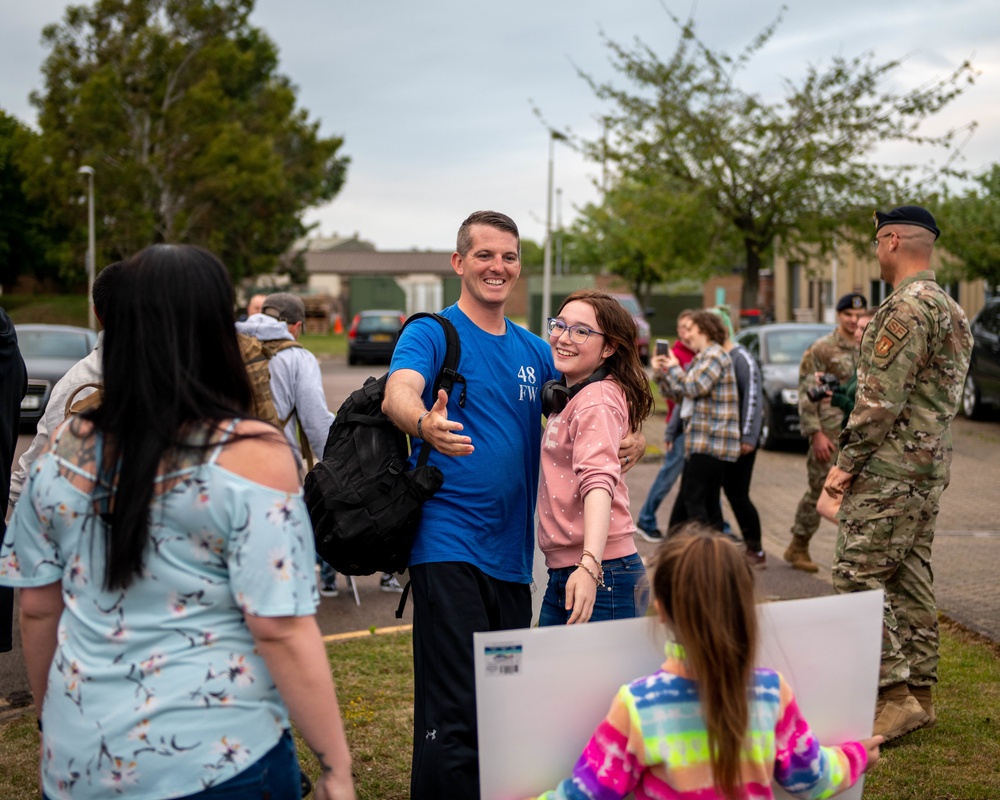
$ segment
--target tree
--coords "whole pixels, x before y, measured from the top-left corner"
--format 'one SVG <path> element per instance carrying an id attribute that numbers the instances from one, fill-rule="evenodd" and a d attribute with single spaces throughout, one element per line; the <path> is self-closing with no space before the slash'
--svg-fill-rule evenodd
<path id="1" fill-rule="evenodd" d="M 29 143 L 38 136 L 13 117 L 0 110 L 0 284 L 10 286 L 21 274 L 29 274 L 41 280 L 56 277 L 59 254 L 59 242 L 65 233 L 53 229 L 44 203 L 27 198 L 24 189 L 25 174 L 23 168 L 24 153 Z"/>
<path id="2" fill-rule="evenodd" d="M 937 215 L 942 229 L 947 233 L 945 245 L 947 252 L 961 259 L 964 265 L 964 275 L 968 278 L 983 278 L 992 286 L 1000 286 L 1000 162 L 976 178 L 979 189 L 972 188 L 959 196 L 946 196 L 940 203 Z"/>
<path id="3" fill-rule="evenodd" d="M 599 204 L 589 204 L 583 208 L 574 226 L 574 232 L 578 239 L 576 257 L 605 268 L 629 281 L 634 293 L 647 304 L 652 284 L 688 277 L 708 275 L 713 263 L 732 265 L 732 235 L 728 236 L 723 221 L 702 192 L 693 191 L 662 175 L 649 174 L 620 179 Z"/>
<path id="4" fill-rule="evenodd" d="M 333 197 L 343 183 L 347 159 L 339 155 L 342 139 L 321 137 L 306 111 L 296 108 L 296 89 L 277 70 L 277 50 L 264 33 L 248 23 L 254 0 L 99 0 L 92 6 L 69 6 L 62 24 L 47 27 L 42 36 L 51 51 L 43 67 L 46 91 L 31 98 L 37 107 L 42 134 L 32 152 L 30 182 L 74 226 L 78 240 L 83 216 L 76 202 L 81 183 L 75 171 L 83 164 L 94 166 L 99 218 L 98 238 L 105 260 L 125 257 L 153 242 L 183 242 L 203 245 L 220 256 L 235 278 L 272 269 L 294 240 L 306 232 L 300 217 L 307 207 Z"/>
<path id="5" fill-rule="evenodd" d="M 784 246 L 794 248 L 807 241 L 828 244 L 828 234 L 861 208 L 870 209 L 875 199 L 894 195 L 893 184 L 912 176 L 912 165 L 874 166 L 866 159 L 879 144 L 905 141 L 954 151 L 960 128 L 935 136 L 921 135 L 920 124 L 954 99 L 975 77 L 968 61 L 947 76 L 902 94 L 886 86 L 902 64 L 898 59 L 877 64 L 870 53 L 852 59 L 836 58 L 824 69 L 808 66 L 798 84 L 786 80 L 783 101 L 771 104 L 736 85 L 741 72 L 772 37 L 781 20 L 781 14 L 735 58 L 712 50 L 696 36 L 694 20 L 683 21 L 666 11 L 681 35 L 673 55 L 666 62 L 639 40 L 630 48 L 605 38 L 615 69 L 632 85 L 628 90 L 583 74 L 598 98 L 613 106 L 606 116 L 607 134 L 599 140 L 582 143 L 587 154 L 596 161 L 617 165 L 625 175 L 659 175 L 703 195 L 742 240 L 746 269 L 742 302 L 746 306 L 756 306 L 759 274 L 765 252 L 779 236 Z"/>

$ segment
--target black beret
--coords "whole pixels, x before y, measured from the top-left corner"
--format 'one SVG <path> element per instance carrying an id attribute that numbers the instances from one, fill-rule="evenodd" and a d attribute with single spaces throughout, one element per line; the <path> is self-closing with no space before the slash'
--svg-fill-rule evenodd
<path id="1" fill-rule="evenodd" d="M 867 301 L 864 295 L 857 293 L 849 293 L 840 298 L 836 305 L 836 311 L 841 312 L 850 309 L 867 309 Z"/>
<path id="2" fill-rule="evenodd" d="M 912 225 L 922 227 L 932 232 L 937 240 L 940 233 L 933 217 L 926 209 L 918 206 L 901 206 L 889 212 L 881 212 L 876 210 L 873 215 L 876 232 L 884 226 L 889 224 Z"/>

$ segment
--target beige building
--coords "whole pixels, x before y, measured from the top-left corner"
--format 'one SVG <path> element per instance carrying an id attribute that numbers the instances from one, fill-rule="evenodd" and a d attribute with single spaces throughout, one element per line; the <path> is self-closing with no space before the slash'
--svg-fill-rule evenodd
<path id="1" fill-rule="evenodd" d="M 852 244 L 841 240 L 832 252 L 803 261 L 791 259 L 783 255 L 776 256 L 773 269 L 773 317 L 775 321 L 817 321 L 834 323 L 836 319 L 835 305 L 839 297 L 849 292 L 857 292 L 865 295 L 871 306 L 877 306 L 892 289 L 880 279 L 878 262 L 872 250 L 859 254 Z M 946 277 L 949 271 L 942 265 L 940 249 L 935 249 L 932 265 L 944 287 L 962 307 L 970 319 L 981 309 L 985 301 L 985 285 L 983 280 L 948 281 Z"/>

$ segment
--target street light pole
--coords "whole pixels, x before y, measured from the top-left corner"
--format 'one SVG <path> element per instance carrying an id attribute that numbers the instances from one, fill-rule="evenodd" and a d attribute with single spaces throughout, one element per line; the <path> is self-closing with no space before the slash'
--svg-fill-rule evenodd
<path id="1" fill-rule="evenodd" d="M 78 174 L 86 174 L 88 178 L 88 247 L 86 263 L 87 281 L 88 326 L 92 330 L 96 330 L 97 324 L 92 299 L 95 274 L 95 223 L 94 200 L 94 177 L 95 171 L 92 167 L 84 165 L 78 169 Z"/>
<path id="2" fill-rule="evenodd" d="M 553 196 L 554 162 L 554 143 L 558 140 L 565 141 L 568 137 L 554 130 L 550 130 L 548 168 L 546 234 L 544 252 L 543 273 L 542 308 L 540 332 L 544 333 L 546 322 L 551 313 L 552 244 L 552 218 Z"/>

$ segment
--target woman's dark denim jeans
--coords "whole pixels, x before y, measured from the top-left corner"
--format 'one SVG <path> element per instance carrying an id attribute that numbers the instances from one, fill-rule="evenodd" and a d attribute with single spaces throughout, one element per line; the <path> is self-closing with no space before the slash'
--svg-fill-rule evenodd
<path id="1" fill-rule="evenodd" d="M 593 611 L 590 621 L 594 622 L 607 620 L 632 618 L 645 615 L 649 594 L 645 568 L 637 553 L 621 558 L 603 562 L 605 588 L 598 588 Z M 571 613 L 565 610 L 566 584 L 570 576 L 577 568 L 571 567 L 548 570 L 549 578 L 540 613 L 539 626 L 565 625 Z"/>

